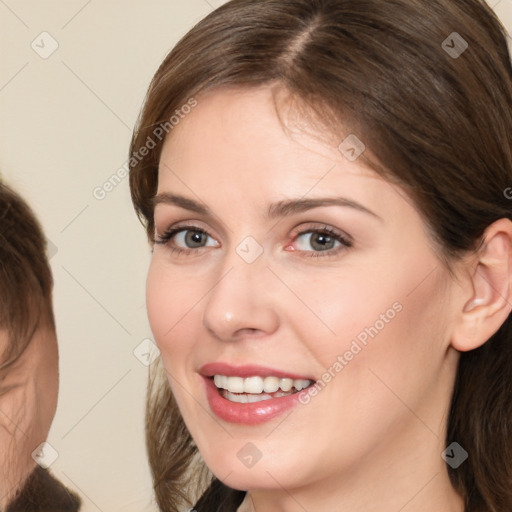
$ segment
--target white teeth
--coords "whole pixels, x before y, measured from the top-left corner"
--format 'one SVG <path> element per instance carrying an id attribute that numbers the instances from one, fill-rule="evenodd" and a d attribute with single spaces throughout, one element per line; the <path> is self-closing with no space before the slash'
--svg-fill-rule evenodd
<path id="1" fill-rule="evenodd" d="M 280 384 L 280 380 L 279 378 L 270 376 L 271 377 L 266 377 L 263 382 L 263 389 L 265 393 L 271 393 L 276 392 L 279 388 Z"/>
<path id="2" fill-rule="evenodd" d="M 253 403 L 262 401 L 272 399 L 272 396 L 265 394 L 258 394 L 260 395 L 252 394 L 234 394 L 226 390 L 223 390 L 222 395 L 227 399 L 233 402 L 240 403 Z"/>
<path id="3" fill-rule="evenodd" d="M 272 376 L 262 377 L 258 376 L 254 376 L 246 378 L 221 375 L 214 375 L 214 382 L 217 388 L 226 390 L 230 393 L 246 394 L 255 395 L 260 395 L 257 401 L 261 400 L 261 396 L 269 396 L 260 394 L 265 393 L 278 393 L 282 396 L 292 393 L 292 388 L 295 388 L 294 391 L 299 391 L 309 386 L 313 382 L 306 379 L 279 378 Z M 283 392 L 285 393 L 282 395 L 279 393 Z"/>
<path id="4" fill-rule="evenodd" d="M 244 393 L 244 387 L 245 389 L 244 380 L 242 377 L 225 377 L 226 381 L 227 379 L 227 384 L 226 389 L 228 389 L 233 393 Z"/>
<path id="5" fill-rule="evenodd" d="M 290 390 L 293 386 L 293 379 L 289 378 L 284 378 L 280 380 L 280 387 L 282 391 L 290 391 Z"/>
<path id="6" fill-rule="evenodd" d="M 243 393 L 260 394 L 263 390 L 263 378 L 256 376 L 254 377 L 249 377 L 244 380 L 244 388 Z M 228 381 L 228 385 L 229 387 L 229 379 Z M 228 390 L 232 390 L 228 387 Z"/>
<path id="7" fill-rule="evenodd" d="M 309 386 L 310 382 L 309 380 L 294 380 L 294 387 L 299 391 Z"/>

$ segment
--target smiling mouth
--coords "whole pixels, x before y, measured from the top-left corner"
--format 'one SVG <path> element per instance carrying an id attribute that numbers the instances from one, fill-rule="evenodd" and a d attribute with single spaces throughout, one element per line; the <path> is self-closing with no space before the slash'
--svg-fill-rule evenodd
<path id="1" fill-rule="evenodd" d="M 312 380 L 303 379 L 281 378 L 273 376 L 253 376 L 245 378 L 236 376 L 219 375 L 215 374 L 212 378 L 221 396 L 230 402 L 241 403 L 253 403 L 288 396 L 297 393 L 302 390 L 307 388 L 314 383 Z"/>

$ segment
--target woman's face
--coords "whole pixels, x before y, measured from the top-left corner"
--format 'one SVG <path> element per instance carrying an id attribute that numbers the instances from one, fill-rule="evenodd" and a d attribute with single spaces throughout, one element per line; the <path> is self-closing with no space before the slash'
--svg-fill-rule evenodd
<path id="1" fill-rule="evenodd" d="M 151 327 L 183 418 L 210 470 L 231 487 L 242 489 L 293 489 L 320 481 L 338 486 L 355 478 L 362 471 L 408 471 L 422 456 L 431 477 L 443 466 L 444 430 L 458 354 L 450 347 L 450 335 L 458 305 L 455 284 L 433 250 L 423 221 L 406 194 L 365 167 L 357 156 L 362 147 L 348 132 L 334 144 L 309 124 L 307 133 L 289 121 L 286 132 L 277 115 L 269 87 L 251 90 L 216 90 L 197 98 L 198 104 L 173 130 L 165 144 L 161 158 L 155 212 L 156 240 L 147 282 L 147 303 Z M 316 385 L 299 393 L 294 391 L 315 381 Z"/>

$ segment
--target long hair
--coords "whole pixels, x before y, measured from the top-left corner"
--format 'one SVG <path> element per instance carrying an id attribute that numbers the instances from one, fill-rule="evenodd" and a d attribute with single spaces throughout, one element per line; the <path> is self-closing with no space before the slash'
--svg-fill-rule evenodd
<path id="1" fill-rule="evenodd" d="M 232 0 L 202 20 L 172 49 L 153 78 L 131 143 L 130 182 L 133 204 L 146 229 L 150 242 L 154 242 L 153 199 L 157 191 L 159 158 L 165 136 L 170 135 L 192 100 L 200 102 L 200 92 L 223 86 L 248 87 L 277 84 L 332 134 L 356 133 L 375 157 L 372 166 L 383 177 L 400 185 L 413 198 L 447 267 L 463 254 L 476 249 L 487 226 L 501 218 L 512 218 L 512 205 L 506 190 L 512 186 L 512 71 L 505 30 L 484 0 Z M 449 473 L 454 488 L 463 496 L 467 512 L 512 510 L 512 322 L 509 317 L 496 334 L 477 350 L 461 354 L 448 424 L 447 441 L 457 440 L 471 455 L 466 463 Z M 146 427 L 147 441 L 157 500 L 162 511 L 173 512 L 185 503 L 191 503 L 213 478 L 207 476 L 166 380 L 152 377 L 148 397 Z M 205 502 L 207 510 L 231 510 L 221 505 L 239 497 L 237 492 L 221 486 L 214 480 Z M 152 148 L 143 159 L 138 152 L 144 146 Z"/>
<path id="2" fill-rule="evenodd" d="M 0 357 L 0 372 L 12 364 L 24 351 L 38 327 L 47 327 L 50 331 L 55 332 L 55 324 L 52 299 L 53 281 L 52 273 L 46 253 L 47 242 L 37 218 L 24 200 L 8 186 L 0 181 L 0 328 L 6 329 L 9 341 Z"/>

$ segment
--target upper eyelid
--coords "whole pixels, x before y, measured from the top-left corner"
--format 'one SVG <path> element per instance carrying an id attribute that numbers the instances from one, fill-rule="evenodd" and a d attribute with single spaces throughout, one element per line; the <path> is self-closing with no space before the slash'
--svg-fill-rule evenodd
<path id="1" fill-rule="evenodd" d="M 275 216 L 281 217 L 278 223 L 284 222 L 287 218 L 291 219 L 311 216 L 315 215 L 317 210 L 327 208 L 342 208 L 354 211 L 364 212 L 365 211 L 375 219 L 383 221 L 381 217 L 355 202 L 344 198 L 328 198 L 326 199 L 314 199 L 309 201 L 293 201 L 289 204 L 290 208 L 285 208 L 286 202 L 282 204 L 276 202 L 277 209 L 270 209 L 269 212 L 275 211 L 270 215 L 271 219 Z M 169 195 L 179 200 L 166 201 L 167 194 L 163 193 L 156 196 L 154 203 L 153 216 L 157 225 L 156 217 L 162 215 L 167 215 L 163 212 L 170 211 L 177 210 L 184 214 L 189 218 L 193 217 L 194 212 L 197 216 L 196 221 L 210 225 L 221 237 L 225 237 L 229 232 L 233 234 L 233 230 L 217 215 L 207 208 L 197 208 L 193 207 L 189 209 L 190 204 L 187 199 L 180 196 Z M 333 228 L 344 236 L 353 239 L 346 231 Z M 273 230 L 276 224 L 274 222 L 269 231 Z M 308 223 L 307 219 L 300 223 Z M 205 229 L 209 234 L 209 229 Z M 161 208 L 164 211 L 160 213 Z M 323 224 L 321 221 L 317 224 Z M 185 204 L 181 203 L 185 200 Z M 184 220 L 180 222 L 188 222 Z M 158 215 L 155 214 L 159 211 Z"/>
<path id="2" fill-rule="evenodd" d="M 318 222 L 310 222 L 317 225 L 312 226 L 300 228 L 300 226 L 292 229 L 292 231 L 295 235 L 302 234 L 313 231 L 331 230 L 341 236 L 344 236 L 348 238 L 352 238 L 349 234 L 344 231 L 334 227 L 326 223 Z M 196 230 L 204 232 L 210 236 L 213 236 L 207 228 L 193 224 L 194 221 L 181 221 L 184 223 L 178 222 L 162 230 L 162 233 L 178 230 L 183 230 L 183 231 L 196 229 Z M 158 230 L 155 224 L 155 235 L 158 235 Z M 302 224 L 308 224 L 306 222 Z"/>
<path id="3" fill-rule="evenodd" d="M 298 237 L 308 233 L 326 232 L 339 238 L 347 242 L 353 243 L 353 237 L 344 231 L 324 223 L 318 223 L 312 222 L 312 224 L 317 224 L 306 227 L 297 227 L 292 230 L 290 235 L 293 242 Z M 179 233 L 186 231 L 196 231 L 201 232 L 214 239 L 218 243 L 220 243 L 215 236 L 213 236 L 206 228 L 188 223 L 181 225 L 179 222 L 177 225 L 173 225 L 163 231 L 159 237 L 157 232 L 154 239 L 159 238 L 165 238 L 167 234 L 172 232 L 171 238 L 173 238 Z M 184 249 L 193 251 L 198 249 Z"/>
<path id="4" fill-rule="evenodd" d="M 203 228 L 199 226 L 199 228 L 209 232 L 212 227 L 221 236 L 225 236 L 227 233 L 232 231 L 216 214 L 204 214 L 200 212 L 196 213 L 197 217 L 193 215 L 195 212 L 180 208 L 173 205 L 168 205 L 164 202 L 155 204 L 153 219 L 154 217 L 155 232 L 157 232 L 157 225 L 161 223 L 162 225 L 171 226 L 183 224 L 186 225 L 191 225 L 188 223 L 196 223 L 208 225 L 210 228 Z M 180 212 L 171 217 L 175 219 L 180 217 L 183 219 L 170 222 L 166 222 L 166 217 L 168 218 L 166 211 Z M 168 231 L 169 228 L 165 227 L 164 231 Z M 157 213 L 161 208 L 163 210 Z M 161 216 L 161 220 L 157 219 Z"/>
<path id="5" fill-rule="evenodd" d="M 155 241 L 161 240 L 168 237 L 169 233 L 173 239 L 177 234 L 188 231 L 197 231 L 205 234 L 211 238 L 216 239 L 213 235 L 211 235 L 209 231 L 199 226 L 189 225 L 178 226 L 171 226 L 167 228 L 160 233 L 155 229 Z"/>
<path id="6" fill-rule="evenodd" d="M 300 226 L 292 230 L 292 232 L 295 236 L 311 232 L 319 232 L 326 231 L 330 233 L 336 234 L 342 237 L 353 239 L 350 235 L 344 231 L 324 223 L 312 223 L 318 225 L 314 226 L 310 226 L 306 228 L 305 227 L 301 228 Z"/>
<path id="7" fill-rule="evenodd" d="M 209 229 L 206 228 L 199 225 L 194 225 L 193 222 L 195 221 L 182 221 L 180 222 L 172 223 L 164 228 L 159 230 L 155 222 L 155 239 L 159 236 L 164 236 L 169 232 L 173 231 L 178 232 L 176 231 L 196 230 L 204 232 L 210 236 L 212 236 Z"/>

